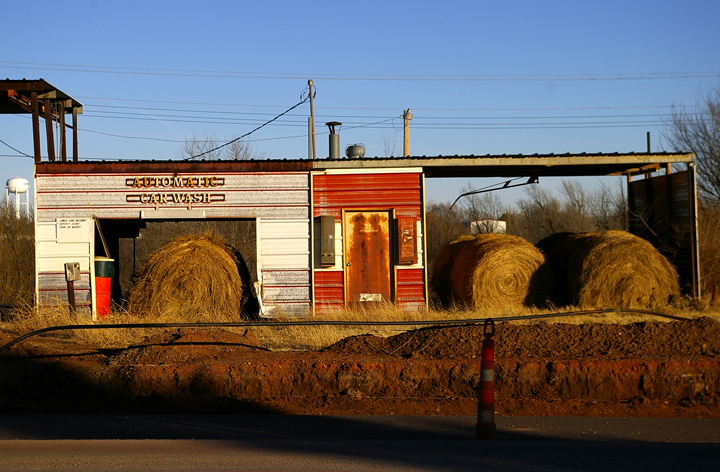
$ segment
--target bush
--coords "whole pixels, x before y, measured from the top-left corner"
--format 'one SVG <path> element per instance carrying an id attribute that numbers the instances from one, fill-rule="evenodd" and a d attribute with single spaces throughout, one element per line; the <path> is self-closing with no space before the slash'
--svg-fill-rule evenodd
<path id="1" fill-rule="evenodd" d="M 4 201 L 0 206 L 0 305 L 31 305 L 33 301 L 35 277 L 35 262 L 34 229 L 33 217 L 31 212 L 22 212 L 17 219 L 14 209 Z"/>

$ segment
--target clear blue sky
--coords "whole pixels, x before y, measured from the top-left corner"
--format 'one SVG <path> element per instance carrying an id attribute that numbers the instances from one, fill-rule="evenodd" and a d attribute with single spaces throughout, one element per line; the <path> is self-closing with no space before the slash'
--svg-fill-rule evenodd
<path id="1" fill-rule="evenodd" d="M 6 19 L 0 32 L 0 77 L 44 79 L 86 105 L 80 120 L 80 154 L 82 159 L 175 159 L 182 140 L 194 133 L 230 139 L 243 134 L 297 103 L 310 78 L 316 82 L 316 130 L 323 133 L 325 121 L 342 121 L 341 144 L 365 143 L 368 156 L 383 155 L 382 139 L 397 140 L 395 155 L 402 153 L 402 110 L 412 108 L 411 155 L 493 154 L 646 151 L 646 132 L 651 131 L 653 150 L 660 150 L 659 133 L 672 104 L 694 105 L 698 92 L 720 84 L 720 1 L 553 1 L 275 2 L 119 1 L 87 0 L 60 2 L 26 0 L 21 10 L 3 9 Z M 270 158 L 306 158 L 307 103 L 251 136 L 252 147 Z M 0 115 L 0 139 L 22 152 L 32 154 L 31 124 L 27 116 Z M 17 175 L 32 180 L 32 160 L 0 144 L 3 181 Z M 428 199 L 436 201 L 453 200 L 468 180 L 428 180 Z M 318 156 L 327 156 L 327 137 L 318 137 Z M 509 203 L 522 192 L 503 194 Z M 475 180 L 471 185 L 480 186 L 492 182 Z"/>

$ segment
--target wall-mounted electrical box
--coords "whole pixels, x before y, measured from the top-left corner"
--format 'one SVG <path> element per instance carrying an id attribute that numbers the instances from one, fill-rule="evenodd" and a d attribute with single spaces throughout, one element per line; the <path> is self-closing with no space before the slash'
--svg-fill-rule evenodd
<path id="1" fill-rule="evenodd" d="M 78 281 L 81 279 L 80 268 L 80 264 L 77 262 L 69 262 L 65 264 L 65 269 L 66 281 L 71 282 Z"/>
<path id="2" fill-rule="evenodd" d="M 398 217 L 398 229 L 399 265 L 412 265 L 417 263 L 417 246 L 416 223 L 416 218 L 412 217 Z"/>
<path id="3" fill-rule="evenodd" d="M 320 219 L 321 227 L 320 231 L 321 247 L 321 263 L 322 267 L 331 267 L 335 265 L 335 216 L 321 216 Z"/>

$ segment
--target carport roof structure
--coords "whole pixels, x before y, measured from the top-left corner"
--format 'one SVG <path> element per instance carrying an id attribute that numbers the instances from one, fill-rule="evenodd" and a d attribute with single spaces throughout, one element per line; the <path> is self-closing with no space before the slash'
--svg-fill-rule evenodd
<path id="1" fill-rule="evenodd" d="M 417 156 L 390 158 L 381 157 L 354 159 L 318 159 L 314 160 L 300 159 L 295 160 L 279 159 L 233 161 L 223 160 L 216 161 L 204 160 L 146 160 L 142 161 L 122 160 L 114 161 L 42 162 L 36 163 L 37 174 L 141 172 L 167 172 L 170 168 L 174 172 L 269 172 L 347 170 L 376 170 L 406 168 L 422 168 L 427 177 L 509 177 L 526 176 L 549 177 L 622 175 L 646 174 L 664 169 L 673 164 L 692 164 L 696 158 L 693 153 L 632 153 L 605 153 L 510 155 Z"/>

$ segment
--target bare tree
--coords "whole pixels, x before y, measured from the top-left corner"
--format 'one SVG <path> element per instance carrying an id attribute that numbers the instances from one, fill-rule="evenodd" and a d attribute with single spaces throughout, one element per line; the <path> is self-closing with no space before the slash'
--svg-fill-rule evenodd
<path id="1" fill-rule="evenodd" d="M 427 239 L 427 255 L 429 272 L 431 271 L 433 262 L 437 254 L 443 246 L 460 236 L 469 232 L 467 227 L 463 223 L 463 218 L 462 211 L 455 206 L 451 211 L 449 203 L 429 203 L 427 206 L 426 217 Z"/>
<path id="2" fill-rule="evenodd" d="M 589 207 L 589 215 L 591 219 L 595 230 L 627 230 L 627 200 L 622 182 L 618 181 L 618 190 L 614 191 L 604 183 L 592 195 Z"/>
<path id="3" fill-rule="evenodd" d="M 710 200 L 715 204 L 720 204 L 720 84 L 706 94 L 697 96 L 700 104 L 698 108 L 688 108 L 684 106 L 673 106 L 671 117 L 665 124 L 666 128 L 662 134 L 665 143 L 676 152 L 690 151 L 695 153 L 698 178 L 698 187 L 703 197 Z"/>
<path id="4" fill-rule="evenodd" d="M 526 188 L 525 192 L 528 198 L 517 202 L 520 211 L 514 220 L 512 225 L 508 222 L 512 232 L 524 237 L 532 242 L 536 242 L 549 235 L 559 232 L 566 231 L 563 224 L 562 205 L 558 198 L 554 196 L 547 190 L 535 185 Z"/>
<path id="5" fill-rule="evenodd" d="M 563 197 L 562 214 L 563 212 L 562 225 L 566 231 L 581 232 L 590 231 L 594 229 L 590 214 L 590 210 L 592 197 L 578 182 L 564 180 L 561 184 L 560 192 Z"/>
<path id="6" fill-rule="evenodd" d="M 199 137 L 193 133 L 192 137 L 186 138 L 185 142 L 178 152 L 179 157 L 184 158 L 196 158 L 206 160 L 238 160 L 261 159 L 265 157 L 265 153 L 256 153 L 248 142 L 237 140 L 225 146 L 219 147 L 231 140 L 220 140 L 214 136 L 206 135 Z"/>
<path id="7" fill-rule="evenodd" d="M 503 215 L 508 211 L 497 193 L 491 192 L 469 195 L 460 200 L 460 205 L 465 221 L 469 221 L 471 230 L 476 233 L 486 233 L 495 232 L 497 228 L 496 220 L 501 220 Z M 469 184 L 461 188 L 461 193 L 468 193 L 475 189 Z M 472 222 L 483 222 L 473 225 Z"/>
<path id="8" fill-rule="evenodd" d="M 397 137 L 395 133 L 389 136 L 383 133 L 380 143 L 384 157 L 394 157 L 394 153 L 396 148 Z"/>

